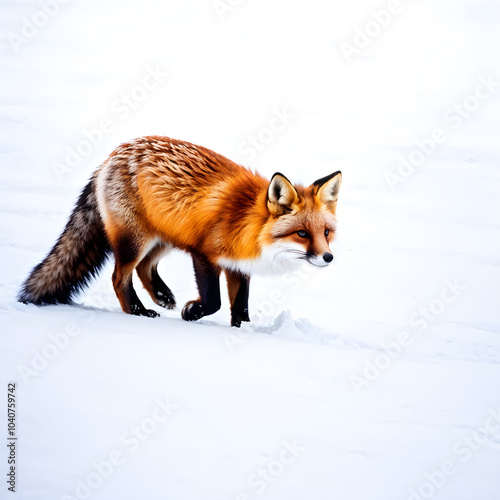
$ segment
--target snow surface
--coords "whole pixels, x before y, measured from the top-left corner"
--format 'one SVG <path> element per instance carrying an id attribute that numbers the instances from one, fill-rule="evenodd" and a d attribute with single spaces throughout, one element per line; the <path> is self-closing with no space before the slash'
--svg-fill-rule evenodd
<path id="1" fill-rule="evenodd" d="M 1 380 L 6 394 L 8 380 L 17 382 L 17 433 L 16 494 L 7 491 L 7 395 L 1 421 L 1 498 L 40 500 L 91 498 L 96 500 L 163 499 L 396 500 L 400 499 L 495 500 L 500 499 L 500 289 L 499 58 L 498 1 L 403 0 L 399 2 L 275 1 L 113 2 L 1 2 L 0 266 Z M 155 320 L 123 315 L 110 285 L 111 263 L 75 306 L 34 307 L 16 303 L 17 290 L 28 273 L 47 253 L 63 227 L 78 194 L 96 166 L 123 140 L 146 134 L 166 135 L 207 146 L 270 177 L 276 170 L 305 185 L 340 168 L 343 173 L 334 266 L 275 278 L 254 278 L 251 287 L 251 322 L 239 330 L 230 328 L 227 297 L 220 312 L 191 325 L 180 320 L 180 307 L 196 295 L 190 259 L 174 252 L 159 267 L 180 305 Z M 79 147 L 86 155 L 62 173 L 69 149 Z M 418 166 L 398 172 L 405 158 L 422 159 L 416 140 L 427 152 Z M 348 58 L 345 46 L 357 38 L 358 48 Z M 144 304 L 154 307 L 138 285 Z M 363 31 L 372 33 L 361 49 Z M 253 147 L 248 137 L 262 138 Z M 89 136 L 96 144 L 84 149 Z"/>

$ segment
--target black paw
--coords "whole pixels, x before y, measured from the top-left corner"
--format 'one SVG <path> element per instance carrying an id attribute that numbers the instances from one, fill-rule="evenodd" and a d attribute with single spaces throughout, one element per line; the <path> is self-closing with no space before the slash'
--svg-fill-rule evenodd
<path id="1" fill-rule="evenodd" d="M 236 318 L 232 318 L 231 321 L 231 326 L 233 327 L 237 327 L 237 328 L 241 327 L 241 323 L 244 322 L 248 322 L 251 320 L 239 317 L 238 317 Z"/>
<path id="2" fill-rule="evenodd" d="M 149 317 L 151 318 L 155 318 L 160 316 L 160 314 L 155 311 L 151 309 L 147 309 L 142 306 L 143 307 L 140 307 L 136 305 L 132 305 L 131 308 L 131 313 L 132 315 Z"/>
<path id="3" fill-rule="evenodd" d="M 157 304 L 168 309 L 173 309 L 176 305 L 175 297 L 170 290 L 161 291 L 163 290 L 156 290 L 154 293 L 156 300 Z"/>
<path id="4" fill-rule="evenodd" d="M 240 327 L 242 322 L 250 322 L 249 314 L 248 313 L 248 309 L 246 309 L 241 312 L 236 312 L 232 313 L 231 318 L 231 326 L 236 327 Z"/>
<path id="5" fill-rule="evenodd" d="M 203 307 L 201 303 L 196 301 L 192 301 L 187 303 L 184 307 L 181 314 L 182 318 L 187 321 L 196 321 L 204 316 Z"/>

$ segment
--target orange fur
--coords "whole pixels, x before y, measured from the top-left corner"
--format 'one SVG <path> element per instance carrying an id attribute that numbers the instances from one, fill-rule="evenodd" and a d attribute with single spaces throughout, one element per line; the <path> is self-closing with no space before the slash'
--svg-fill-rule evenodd
<path id="1" fill-rule="evenodd" d="M 263 246 L 271 244 L 274 238 L 273 227 L 279 218 L 270 213 L 266 205 L 269 181 L 262 177 L 214 152 L 202 147 L 164 137 L 151 136 L 118 146 L 101 168 L 112 170 L 112 176 L 119 179 L 124 186 L 122 192 L 136 219 L 130 228 L 134 232 L 139 229 L 141 236 L 150 239 L 157 237 L 173 246 L 189 252 L 201 252 L 215 265 L 220 257 L 235 259 L 254 259 L 259 257 Z M 301 199 L 299 211 L 305 225 L 313 226 L 313 218 L 322 210 L 322 205 L 314 194 L 313 187 L 306 188 L 296 186 Z M 117 229 L 128 223 L 123 220 L 123 214 L 119 212 L 117 221 L 112 213 L 109 221 L 105 220 L 105 226 L 111 241 L 116 240 Z M 324 216 L 332 220 L 334 210 Z M 114 197 L 116 193 L 104 194 L 108 198 Z M 130 188 L 134 182 L 137 188 Z"/>

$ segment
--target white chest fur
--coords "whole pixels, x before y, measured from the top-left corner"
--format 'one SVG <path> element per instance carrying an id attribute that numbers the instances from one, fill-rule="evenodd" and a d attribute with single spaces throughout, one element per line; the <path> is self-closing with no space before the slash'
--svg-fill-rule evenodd
<path id="1" fill-rule="evenodd" d="M 281 274 L 298 269 L 303 264 L 306 254 L 304 247 L 293 243 L 275 243 L 275 244 L 265 247 L 258 258 L 252 259 L 242 259 L 220 258 L 217 263 L 222 268 L 240 272 L 246 275 L 272 275 Z"/>

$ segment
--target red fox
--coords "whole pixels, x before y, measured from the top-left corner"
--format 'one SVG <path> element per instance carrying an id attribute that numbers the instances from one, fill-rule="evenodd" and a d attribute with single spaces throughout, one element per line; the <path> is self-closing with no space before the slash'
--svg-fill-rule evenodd
<path id="1" fill-rule="evenodd" d="M 335 236 L 336 224 L 335 214 L 341 179 L 340 171 L 320 179 L 308 187 L 294 186 L 282 173 L 275 173 L 270 181 L 206 148 L 161 136 L 149 136 L 135 139 L 119 146 L 95 172 L 82 192 L 62 234 L 46 258 L 34 269 L 21 288 L 19 302 L 39 304 L 68 304 L 77 292 L 81 291 L 100 270 L 110 254 L 114 255 L 115 265 L 112 277 L 113 286 L 123 311 L 130 314 L 154 317 L 160 315 L 141 303 L 132 285 L 132 274 L 134 269 L 155 303 L 166 308 L 175 308 L 175 296 L 158 274 L 157 265 L 160 258 L 174 247 L 192 255 L 199 298 L 186 303 L 181 313 L 184 320 L 193 321 L 216 312 L 221 306 L 219 278 L 223 269 L 226 275 L 231 309 L 231 325 L 239 327 L 243 321 L 249 321 L 248 303 L 250 275 L 290 271 L 304 260 L 317 267 L 327 266 L 333 259 L 329 244 Z"/>

